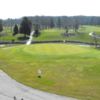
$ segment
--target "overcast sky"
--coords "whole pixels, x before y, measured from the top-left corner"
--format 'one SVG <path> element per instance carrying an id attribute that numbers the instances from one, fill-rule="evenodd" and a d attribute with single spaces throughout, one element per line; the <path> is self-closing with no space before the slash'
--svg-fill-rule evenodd
<path id="1" fill-rule="evenodd" d="M 43 15 L 52 16 L 60 16 L 65 15 L 69 16 L 78 15 L 96 16 L 100 16 L 100 0 L 0 0 L 0 18 L 4 19 L 9 18 L 17 18 L 25 16 Z"/>

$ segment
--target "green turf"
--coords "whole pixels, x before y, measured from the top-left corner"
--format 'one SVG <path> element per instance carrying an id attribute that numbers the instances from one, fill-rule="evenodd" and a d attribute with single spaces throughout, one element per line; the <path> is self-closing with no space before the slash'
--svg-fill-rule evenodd
<path id="1" fill-rule="evenodd" d="M 46 41 L 50 40 L 48 41 L 53 40 L 66 40 L 75 41 L 90 42 L 94 42 L 93 37 L 92 39 L 89 35 L 90 32 L 97 32 L 95 33 L 100 34 L 100 26 L 94 26 L 90 25 L 92 26 L 88 25 L 82 25 L 82 27 L 81 25 L 78 31 L 79 32 L 74 32 L 74 30 L 70 29 L 69 28 L 69 33 L 73 33 L 77 35 L 76 36 L 66 37 L 68 36 L 63 36 L 60 34 L 65 33 L 65 29 L 60 29 L 56 28 L 52 29 L 48 29 L 40 30 L 41 34 L 40 36 L 36 38 L 34 36 L 33 41 L 41 41 L 48 40 Z M 17 41 L 21 41 L 17 39 L 19 38 L 17 37 L 24 36 L 21 34 L 19 34 L 15 36 L 12 36 L 13 32 L 11 27 L 4 27 L 4 29 L 2 33 L 6 33 L 8 35 L 2 36 L 0 36 L 0 40 L 3 41 L 10 41 L 14 40 Z M 98 40 L 99 42 L 100 44 L 100 40 Z"/>
<path id="2" fill-rule="evenodd" d="M 96 26 L 88 25 L 84 25 L 80 26 L 80 27 L 78 31 L 79 32 L 77 37 L 73 37 L 69 39 L 72 40 L 77 40 L 85 42 L 94 42 L 93 38 L 90 36 L 89 37 L 89 33 L 94 32 L 97 34 L 100 34 L 100 26 Z M 98 40 L 98 44 L 100 41 L 100 40 Z"/>
<path id="3" fill-rule="evenodd" d="M 88 42 L 92 43 L 91 42 L 93 43 L 94 41 L 92 37 L 90 36 L 89 35 L 90 32 L 95 32 L 96 34 L 100 34 L 100 26 L 94 26 L 90 25 L 92 26 L 88 25 L 82 25 L 82 27 L 81 25 L 78 31 L 79 32 L 73 32 L 75 31 L 71 29 L 70 28 L 69 33 L 73 33 L 76 35 L 74 36 L 69 37 L 60 35 L 63 33 L 65 33 L 65 30 L 63 29 L 49 29 L 41 30 L 41 35 L 37 38 L 32 39 L 35 40 L 62 40 L 75 41 Z M 100 43 L 100 40 L 98 40 L 98 43 Z"/>
<path id="4" fill-rule="evenodd" d="M 62 37 L 62 35 L 61 34 L 65 32 L 64 29 L 46 29 L 41 31 L 41 35 L 37 38 L 32 39 L 35 40 L 33 39 L 37 40 L 62 40 L 66 38 Z"/>
<path id="5" fill-rule="evenodd" d="M 18 81 L 29 86 L 46 91 L 62 95 L 74 97 L 78 98 L 81 100 L 99 100 L 100 98 L 100 51 L 95 49 L 91 47 L 84 47 L 75 45 L 61 44 L 34 44 L 36 45 L 32 45 L 26 46 L 26 45 L 11 47 L 6 47 L 0 48 L 0 68 L 6 72 L 12 77 Z M 40 80 L 37 76 L 37 70 L 40 69 L 43 71 L 42 77 Z"/>

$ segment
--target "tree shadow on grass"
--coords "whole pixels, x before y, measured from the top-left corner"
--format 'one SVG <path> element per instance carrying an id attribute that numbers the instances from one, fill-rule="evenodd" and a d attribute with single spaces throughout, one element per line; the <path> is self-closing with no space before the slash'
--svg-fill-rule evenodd
<path id="1" fill-rule="evenodd" d="M 30 39 L 28 38 L 30 37 L 26 37 L 21 36 L 17 38 L 17 39 L 21 41 L 26 40 Z"/>

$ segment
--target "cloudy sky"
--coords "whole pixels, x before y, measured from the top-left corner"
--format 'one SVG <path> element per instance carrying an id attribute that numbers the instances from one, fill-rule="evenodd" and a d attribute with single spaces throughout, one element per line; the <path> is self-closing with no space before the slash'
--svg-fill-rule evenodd
<path id="1" fill-rule="evenodd" d="M 89 15 L 96 16 L 100 16 L 100 0 L 0 0 L 0 18 L 4 19 L 9 18 L 18 18 L 24 16 L 29 16 L 40 15 L 57 16 L 65 15 L 69 16 L 78 15 L 84 15 L 91 16 Z"/>

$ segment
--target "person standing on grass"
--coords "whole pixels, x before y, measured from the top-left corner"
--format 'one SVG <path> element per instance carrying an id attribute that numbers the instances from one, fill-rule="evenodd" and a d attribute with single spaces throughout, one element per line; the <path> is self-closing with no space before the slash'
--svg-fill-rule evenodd
<path id="1" fill-rule="evenodd" d="M 38 73 L 38 78 L 41 78 L 42 76 L 42 71 L 39 69 L 38 68 L 37 75 Z"/>
<path id="2" fill-rule="evenodd" d="M 17 100 L 16 97 L 17 96 L 14 96 L 14 100 Z"/>

